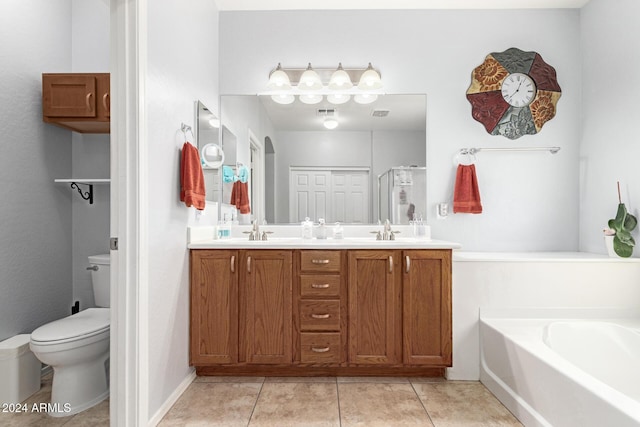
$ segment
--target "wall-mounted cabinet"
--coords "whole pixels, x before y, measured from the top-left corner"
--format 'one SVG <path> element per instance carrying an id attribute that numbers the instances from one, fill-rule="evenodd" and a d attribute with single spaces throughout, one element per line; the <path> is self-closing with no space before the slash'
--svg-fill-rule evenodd
<path id="1" fill-rule="evenodd" d="M 80 133 L 110 133 L 110 73 L 43 73 L 42 81 L 43 121 Z"/>

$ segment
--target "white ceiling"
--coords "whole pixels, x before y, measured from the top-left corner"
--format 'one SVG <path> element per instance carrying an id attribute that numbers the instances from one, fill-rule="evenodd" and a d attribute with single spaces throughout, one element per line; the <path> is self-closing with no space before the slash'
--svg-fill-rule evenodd
<path id="1" fill-rule="evenodd" d="M 233 11 L 282 10 L 325 10 L 346 9 L 350 10 L 357 9 L 483 9 L 526 9 L 581 8 L 590 0 L 321 0 L 214 0 L 220 11 Z"/>

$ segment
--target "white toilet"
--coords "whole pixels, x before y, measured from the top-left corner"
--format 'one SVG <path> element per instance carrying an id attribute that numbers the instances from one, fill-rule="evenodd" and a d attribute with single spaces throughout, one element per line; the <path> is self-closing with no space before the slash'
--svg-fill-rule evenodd
<path id="1" fill-rule="evenodd" d="M 53 380 L 49 415 L 56 417 L 69 416 L 90 408 L 109 396 L 109 351 L 110 327 L 110 254 L 88 256 L 90 266 L 96 306 L 101 308 L 89 308 L 74 315 L 43 325 L 32 332 L 30 344 L 31 350 L 39 360 L 53 368 Z"/>

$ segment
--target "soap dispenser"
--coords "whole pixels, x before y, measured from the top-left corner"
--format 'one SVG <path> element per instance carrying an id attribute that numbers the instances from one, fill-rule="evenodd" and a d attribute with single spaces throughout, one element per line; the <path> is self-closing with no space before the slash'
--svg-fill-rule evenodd
<path id="1" fill-rule="evenodd" d="M 302 238 L 305 239 L 312 239 L 313 235 L 313 224 L 309 217 L 306 217 L 304 221 L 301 223 L 302 227 Z"/>
<path id="2" fill-rule="evenodd" d="M 325 226 L 325 222 L 324 218 L 319 218 L 318 220 L 319 226 L 318 224 L 316 235 L 317 239 L 326 239 L 327 237 L 327 227 Z"/>

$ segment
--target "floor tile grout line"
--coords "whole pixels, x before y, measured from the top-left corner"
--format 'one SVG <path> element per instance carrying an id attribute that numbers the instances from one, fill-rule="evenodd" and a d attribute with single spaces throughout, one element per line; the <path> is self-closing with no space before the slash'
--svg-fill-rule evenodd
<path id="1" fill-rule="evenodd" d="M 435 422 L 433 420 L 428 410 L 425 405 L 424 401 L 420 398 L 420 396 L 415 388 L 415 387 L 414 383 L 410 381 L 410 384 L 414 392 L 425 412 L 427 416 L 433 427 L 437 427 Z"/>
<path id="2" fill-rule="evenodd" d="M 254 413 L 263 388 L 266 380 L 266 377 L 263 377 L 263 379 L 261 383 L 260 390 L 259 390 L 251 412 L 249 418 L 247 425 L 247 427 L 249 427 L 251 423 L 251 419 L 252 419 Z"/>
<path id="3" fill-rule="evenodd" d="M 342 419 L 340 403 L 340 396 L 338 379 L 336 376 L 335 380 L 336 380 L 335 384 L 336 388 L 337 401 L 338 409 L 338 415 L 339 427 L 342 427 Z"/>

